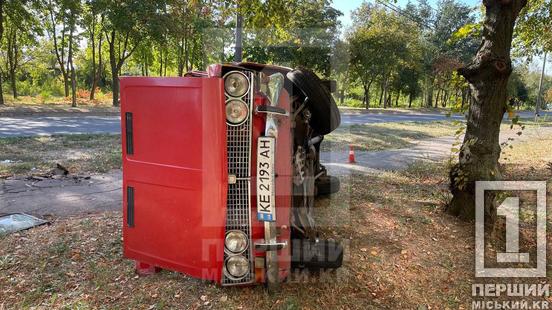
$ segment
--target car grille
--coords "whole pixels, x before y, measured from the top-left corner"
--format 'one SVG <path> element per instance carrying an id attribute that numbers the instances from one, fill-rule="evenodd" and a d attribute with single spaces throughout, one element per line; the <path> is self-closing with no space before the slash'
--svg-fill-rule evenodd
<path id="1" fill-rule="evenodd" d="M 227 125 L 227 142 L 228 174 L 236 176 L 236 183 L 228 185 L 227 202 L 227 216 L 226 231 L 237 230 L 244 232 L 248 238 L 249 246 L 243 254 L 250 261 L 250 270 L 243 278 L 237 279 L 226 274 L 223 266 L 222 285 L 236 285 L 250 283 L 254 280 L 254 275 L 253 256 L 251 244 L 251 201 L 250 197 L 251 181 L 251 170 L 252 118 L 254 79 L 253 73 L 244 71 L 250 82 L 250 88 L 248 92 L 242 99 L 249 107 L 249 116 L 246 122 L 237 126 Z M 224 256 L 225 262 L 229 255 L 225 252 Z M 226 98 L 231 99 L 227 94 Z"/>

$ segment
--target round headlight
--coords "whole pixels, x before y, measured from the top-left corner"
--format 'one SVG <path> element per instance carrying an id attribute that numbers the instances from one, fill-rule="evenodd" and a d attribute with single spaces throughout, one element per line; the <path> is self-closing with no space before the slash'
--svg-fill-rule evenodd
<path id="1" fill-rule="evenodd" d="M 233 253 L 237 254 L 241 253 L 245 251 L 248 245 L 248 242 L 247 237 L 245 233 L 241 231 L 230 231 L 226 234 L 225 241 L 225 245 L 228 250 Z"/>
<path id="2" fill-rule="evenodd" d="M 245 276 L 249 271 L 250 268 L 248 260 L 243 256 L 239 255 L 240 256 L 232 256 L 227 259 L 225 263 L 225 266 L 226 270 L 230 276 L 237 278 L 241 278 Z"/>
<path id="3" fill-rule="evenodd" d="M 247 92 L 249 88 L 249 82 L 247 78 L 243 73 L 239 72 L 232 72 L 225 76 L 225 90 L 227 94 L 233 97 L 240 97 L 244 96 Z"/>
<path id="4" fill-rule="evenodd" d="M 249 114 L 248 107 L 246 103 L 238 99 L 230 99 L 226 104 L 226 117 L 229 124 L 235 125 L 239 125 L 246 121 Z"/>

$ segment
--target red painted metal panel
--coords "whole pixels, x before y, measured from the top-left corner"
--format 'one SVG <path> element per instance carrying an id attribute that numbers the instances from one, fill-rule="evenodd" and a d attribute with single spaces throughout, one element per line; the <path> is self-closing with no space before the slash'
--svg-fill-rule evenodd
<path id="1" fill-rule="evenodd" d="M 223 83 L 221 78 L 142 78 L 128 77 L 121 79 L 121 101 L 123 158 L 124 226 L 123 232 L 125 257 L 149 264 L 185 273 L 194 277 L 220 282 L 223 259 L 226 212 L 227 182 L 226 130 Z M 126 154 L 125 117 L 127 112 L 132 113 L 133 154 Z M 130 228 L 127 223 L 127 186 L 134 187 L 134 225 Z"/>

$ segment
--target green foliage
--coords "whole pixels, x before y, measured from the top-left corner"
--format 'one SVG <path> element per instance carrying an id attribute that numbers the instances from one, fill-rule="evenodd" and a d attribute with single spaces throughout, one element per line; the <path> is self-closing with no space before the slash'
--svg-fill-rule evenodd
<path id="1" fill-rule="evenodd" d="M 522 11 L 518 19 L 515 30 L 514 49 L 516 55 L 531 58 L 537 55 L 541 55 L 545 51 L 552 52 L 552 1 L 548 0 L 528 0 L 527 6 Z"/>
<path id="2" fill-rule="evenodd" d="M 0 60 L 3 93 L 12 93 L 14 87 L 19 95 L 40 96 L 43 102 L 66 94 L 64 83 L 70 81 L 68 61 L 70 29 L 74 29 L 72 50 L 76 72 L 76 89 L 91 89 L 95 81 L 103 99 L 108 98 L 104 94 L 111 92 L 118 75 L 179 76 L 190 70 L 204 70 L 208 64 L 232 61 L 235 43 L 236 14 L 240 13 L 244 20 L 244 60 L 278 64 L 292 67 L 303 66 L 311 68 L 321 75 L 338 81 L 337 102 L 353 106 L 365 106 L 364 99 L 370 99 L 371 105 L 432 106 L 440 105 L 459 110 L 466 109 L 469 103 L 467 83 L 454 72 L 472 59 L 480 42 L 480 24 L 472 8 L 452 0 L 440 0 L 436 11 L 424 0 L 406 6 L 401 12 L 380 4 L 363 4 L 352 14 L 352 27 L 340 33 L 339 13 L 329 0 L 229 0 L 217 1 L 195 0 L 11 0 L 4 2 L 4 33 L 1 44 Z M 520 48 L 534 46 L 535 54 L 546 36 L 537 33 L 548 33 L 550 0 L 529 0 L 530 4 L 524 12 L 516 33 Z M 526 106 L 534 105 L 536 94 L 535 78 L 530 71 L 517 68 L 509 90 L 512 98 L 517 98 Z M 551 79 L 545 79 L 545 94 L 552 84 Z"/>

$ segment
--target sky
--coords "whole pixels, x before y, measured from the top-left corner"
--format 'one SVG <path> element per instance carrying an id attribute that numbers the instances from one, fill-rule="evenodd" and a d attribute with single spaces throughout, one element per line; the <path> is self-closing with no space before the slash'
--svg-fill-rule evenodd
<path id="1" fill-rule="evenodd" d="M 346 28 L 351 25 L 351 13 L 356 9 L 364 2 L 376 3 L 376 0 L 333 0 L 333 7 L 341 11 L 343 14 L 340 19 L 342 26 Z M 542 60 L 539 56 L 530 64 L 530 70 L 535 71 L 539 71 L 542 67 Z M 481 4 L 481 0 L 458 0 L 458 2 L 463 3 L 467 5 L 475 7 Z M 547 65 L 547 69 L 546 71 L 548 75 L 552 75 L 552 55 L 548 58 Z M 403 7 L 407 4 L 409 0 L 397 0 L 396 5 Z M 436 8 L 438 0 L 428 0 L 428 3 L 434 8 Z M 415 4 L 419 1 L 415 0 L 411 0 L 409 1 Z"/>
<path id="2" fill-rule="evenodd" d="M 340 19 L 343 26 L 348 27 L 351 23 L 351 12 L 360 6 L 364 2 L 376 3 L 376 0 L 333 0 L 333 7 L 341 11 L 343 15 Z M 479 0 L 460 0 L 457 2 L 463 3 L 470 6 L 475 6 L 482 2 Z M 408 3 L 408 0 L 398 0 L 396 5 L 403 7 Z M 436 8 L 438 0 L 428 0 L 428 3 L 434 8 Z M 411 0 L 412 3 L 416 4 L 418 0 Z M 392 0 L 389 2 L 393 3 Z"/>

